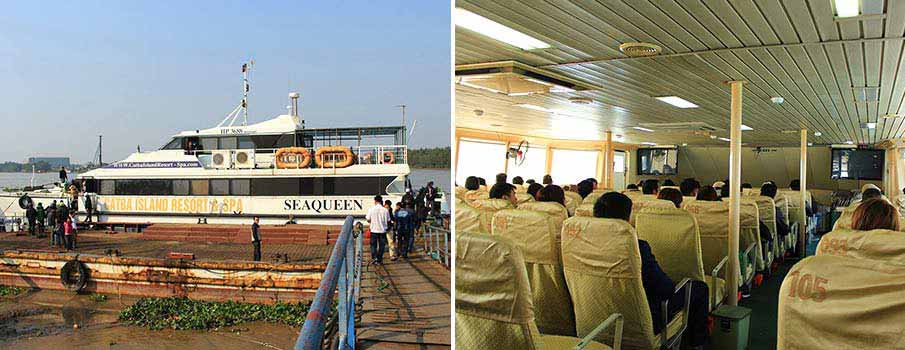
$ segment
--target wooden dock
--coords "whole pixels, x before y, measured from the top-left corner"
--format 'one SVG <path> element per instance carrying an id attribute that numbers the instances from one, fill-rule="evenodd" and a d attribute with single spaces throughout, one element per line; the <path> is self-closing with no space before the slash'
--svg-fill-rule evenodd
<path id="1" fill-rule="evenodd" d="M 450 349 L 451 337 L 450 317 L 451 313 L 451 300 L 450 295 L 451 277 L 450 272 L 443 265 L 418 252 L 409 260 L 401 259 L 394 262 L 389 260 L 388 253 L 383 266 L 371 265 L 363 268 L 361 286 L 361 299 L 363 308 L 357 336 L 359 348 L 373 350 L 406 350 L 410 349 L 431 350 Z M 369 254 L 365 251 L 365 261 L 369 259 Z"/>

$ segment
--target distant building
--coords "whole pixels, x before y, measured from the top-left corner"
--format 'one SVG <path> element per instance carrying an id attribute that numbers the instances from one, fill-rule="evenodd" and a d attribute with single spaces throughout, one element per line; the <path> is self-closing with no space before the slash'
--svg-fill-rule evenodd
<path id="1" fill-rule="evenodd" d="M 42 161 L 47 163 L 53 168 L 58 168 L 62 166 L 67 168 L 71 166 L 69 157 L 29 157 L 28 160 L 28 164 L 35 164 Z"/>

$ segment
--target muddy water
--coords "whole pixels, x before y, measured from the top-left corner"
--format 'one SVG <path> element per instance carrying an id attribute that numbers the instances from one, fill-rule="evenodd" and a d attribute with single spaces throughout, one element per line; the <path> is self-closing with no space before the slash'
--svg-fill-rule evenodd
<path id="1" fill-rule="evenodd" d="M 136 298 L 111 296 L 104 302 L 93 301 L 89 296 L 50 291 L 32 291 L 14 298 L 0 299 L 0 349 L 20 349 L 24 350 L 41 349 L 131 349 L 139 350 L 158 349 L 223 349 L 227 350 L 250 349 L 292 349 L 299 330 L 294 327 L 263 322 L 248 323 L 213 331 L 180 331 L 168 330 L 154 331 L 139 327 L 127 326 L 116 321 L 118 312 L 134 302 Z"/>

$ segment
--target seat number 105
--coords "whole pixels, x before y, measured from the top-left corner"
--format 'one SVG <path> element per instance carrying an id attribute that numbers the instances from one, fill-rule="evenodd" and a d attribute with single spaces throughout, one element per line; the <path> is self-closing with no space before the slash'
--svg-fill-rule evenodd
<path id="1" fill-rule="evenodd" d="M 828 280 L 825 278 L 808 274 L 802 274 L 798 271 L 789 274 L 787 278 L 791 278 L 789 291 L 789 297 L 796 298 L 803 300 L 812 300 L 816 302 L 821 302 L 826 299 L 827 292 L 826 287 Z"/>

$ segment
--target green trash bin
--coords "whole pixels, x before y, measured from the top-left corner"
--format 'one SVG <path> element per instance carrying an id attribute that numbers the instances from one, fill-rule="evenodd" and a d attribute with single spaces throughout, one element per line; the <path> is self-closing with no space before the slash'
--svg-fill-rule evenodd
<path id="1" fill-rule="evenodd" d="M 722 305 L 712 313 L 714 320 L 714 326 L 711 338 L 712 349 L 729 350 L 743 350 L 748 348 L 749 336 L 750 317 L 751 309 L 743 307 L 726 305 Z"/>

